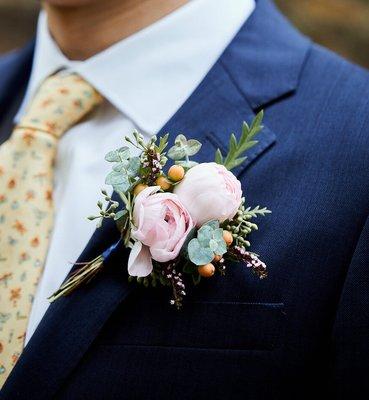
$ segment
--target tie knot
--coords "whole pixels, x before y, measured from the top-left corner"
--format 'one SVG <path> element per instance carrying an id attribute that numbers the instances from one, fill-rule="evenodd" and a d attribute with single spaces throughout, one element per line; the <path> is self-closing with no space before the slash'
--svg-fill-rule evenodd
<path id="1" fill-rule="evenodd" d="M 81 119 L 97 105 L 102 102 L 102 96 L 87 82 L 77 74 L 67 74 L 63 71 L 49 77 L 42 83 L 28 107 L 26 113 L 19 123 L 18 128 L 34 129 L 35 130 L 46 132 L 58 138 Z"/>

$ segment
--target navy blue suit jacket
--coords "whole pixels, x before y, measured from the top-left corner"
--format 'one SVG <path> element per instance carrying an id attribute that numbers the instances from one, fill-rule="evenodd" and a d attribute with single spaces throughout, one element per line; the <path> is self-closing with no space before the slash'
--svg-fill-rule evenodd
<path id="1" fill-rule="evenodd" d="M 369 172 L 369 78 L 368 73 L 311 42 L 292 28 L 269 0 L 258 0 L 255 11 L 196 90 L 162 130 L 176 135 L 180 131 L 205 143 L 198 161 L 212 160 L 216 147 L 226 150 L 229 132 L 240 132 L 242 120 L 251 120 L 258 110 L 265 109 L 265 128 L 259 136 L 259 143 L 249 151 L 247 162 L 236 170 L 250 204 L 268 205 L 274 214 L 260 221 L 260 231 L 252 234 L 253 250 L 262 255 L 269 268 L 269 278 L 263 281 L 256 280 L 243 265 L 229 266 L 226 278 L 217 277 L 203 282 L 189 293 L 182 311 L 177 312 L 168 305 L 166 290 L 145 290 L 127 282 L 126 263 L 127 253 L 117 253 L 111 259 L 104 272 L 89 285 L 52 304 L 7 381 L 0 397 L 5 400 L 28 399 L 287 399 L 319 397 L 360 399 L 369 398 Z M 1 142 L 10 135 L 13 117 L 28 81 L 33 52 L 32 45 L 0 59 L 0 110 Z M 113 224 L 107 223 L 93 235 L 80 260 L 90 260 L 118 239 L 118 232 Z"/>

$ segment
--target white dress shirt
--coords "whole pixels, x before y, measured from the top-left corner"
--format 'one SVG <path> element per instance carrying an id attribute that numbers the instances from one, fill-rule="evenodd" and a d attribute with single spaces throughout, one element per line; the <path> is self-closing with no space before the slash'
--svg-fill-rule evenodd
<path id="1" fill-rule="evenodd" d="M 60 140 L 55 169 L 54 197 L 55 215 L 53 232 L 44 270 L 37 289 L 27 329 L 26 342 L 31 337 L 49 305 L 47 297 L 55 291 L 63 281 L 95 230 L 95 224 L 86 219 L 87 215 L 96 214 L 96 203 L 100 198 L 100 191 L 110 167 L 104 160 L 104 154 L 122 145 L 124 136 L 132 133 L 135 128 L 148 137 L 156 133 L 175 113 L 195 89 L 252 12 L 255 6 L 254 0 L 192 0 L 169 15 L 85 61 L 79 62 L 67 60 L 49 34 L 46 15 L 42 11 L 39 17 L 33 66 L 25 98 L 16 117 L 17 121 L 24 112 L 25 107 L 43 80 L 49 75 L 63 67 L 75 71 L 88 81 L 107 99 L 88 119 L 70 129 Z"/>

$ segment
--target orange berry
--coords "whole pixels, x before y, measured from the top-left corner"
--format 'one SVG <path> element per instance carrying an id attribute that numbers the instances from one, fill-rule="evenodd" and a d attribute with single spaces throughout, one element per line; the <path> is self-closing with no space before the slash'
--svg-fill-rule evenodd
<path id="1" fill-rule="evenodd" d="M 208 264 L 201 266 L 198 267 L 198 273 L 203 277 L 208 278 L 214 275 L 215 271 L 215 268 L 213 264 L 212 263 L 208 263 Z"/>
<path id="2" fill-rule="evenodd" d="M 162 175 L 156 179 L 156 185 L 160 186 L 162 190 L 166 191 L 170 189 L 171 188 L 171 184 L 167 179 L 166 177 Z"/>
<path id="3" fill-rule="evenodd" d="M 185 171 L 183 167 L 179 165 L 175 165 L 171 166 L 168 172 L 168 176 L 172 181 L 177 182 L 183 179 L 184 175 L 185 175 Z"/>
<path id="4" fill-rule="evenodd" d="M 222 256 L 220 255 L 215 255 L 213 261 L 215 262 L 219 262 L 222 258 Z"/>
<path id="5" fill-rule="evenodd" d="M 231 245 L 233 241 L 233 237 L 231 233 L 232 232 L 226 231 L 228 230 L 223 230 L 223 238 L 227 245 L 228 246 L 230 246 Z"/>
<path id="6" fill-rule="evenodd" d="M 146 184 L 138 183 L 140 184 L 137 184 L 134 188 L 133 192 L 135 196 L 136 196 L 141 192 L 148 187 Z"/>

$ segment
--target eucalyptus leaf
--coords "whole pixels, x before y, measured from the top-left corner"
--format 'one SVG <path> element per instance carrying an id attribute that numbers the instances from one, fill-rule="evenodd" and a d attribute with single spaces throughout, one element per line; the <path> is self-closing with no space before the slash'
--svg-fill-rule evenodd
<path id="1" fill-rule="evenodd" d="M 121 160 L 128 159 L 130 156 L 130 150 L 128 146 L 125 146 L 121 148 L 118 151 L 119 157 L 120 155 Z"/>
<path id="2" fill-rule="evenodd" d="M 197 233 L 197 237 L 191 240 L 188 245 L 188 257 L 194 264 L 199 265 L 203 265 L 208 263 L 212 261 L 215 255 L 222 255 L 227 252 L 226 244 L 223 238 L 223 229 L 219 227 L 219 221 L 213 220 L 205 224 L 199 229 Z"/>
<path id="3" fill-rule="evenodd" d="M 187 141 L 186 150 L 186 152 L 188 156 L 192 156 L 198 153 L 201 148 L 202 144 L 199 141 L 194 139 L 191 139 Z"/>
<path id="4" fill-rule="evenodd" d="M 190 261 L 194 263 L 196 265 L 203 265 L 207 264 L 213 260 L 214 256 L 214 252 L 208 247 L 202 247 L 200 243 L 197 239 L 193 239 L 189 242 L 188 247 L 188 254 Z"/>
<path id="5" fill-rule="evenodd" d="M 221 228 L 219 228 L 219 222 L 215 220 L 213 220 L 208 222 L 201 227 L 198 232 L 197 238 L 200 242 L 204 243 L 208 243 L 211 239 L 215 238 L 216 234 L 218 238 L 217 240 L 219 240 L 219 231 L 220 229 L 221 235 L 221 239 L 223 239 L 222 232 L 223 232 Z"/>
<path id="6" fill-rule="evenodd" d="M 117 212 L 114 218 L 115 221 L 119 230 L 122 232 L 126 227 L 128 216 L 128 211 L 129 210 L 125 209 Z"/>
<path id="7" fill-rule="evenodd" d="M 115 191 L 120 192 L 125 192 L 129 189 L 130 185 L 129 179 L 127 175 L 126 174 L 117 172 L 113 170 L 108 174 L 106 178 L 105 183 L 112 186 Z"/>
<path id="8" fill-rule="evenodd" d="M 122 218 L 128 214 L 128 213 L 127 209 L 123 209 L 125 210 L 121 210 L 116 213 L 114 219 L 116 221 Z"/>
<path id="9" fill-rule="evenodd" d="M 184 147 L 176 146 L 174 146 L 170 148 L 167 154 L 170 159 L 175 160 L 175 161 L 180 160 L 186 157 L 186 151 Z"/>
<path id="10" fill-rule="evenodd" d="M 219 221 L 217 220 L 211 220 L 207 222 L 202 226 L 209 226 L 214 230 L 219 228 L 220 226 Z"/>
<path id="11" fill-rule="evenodd" d="M 191 229 L 186 238 L 182 246 L 181 251 L 184 257 L 187 258 L 188 258 L 188 254 L 187 250 L 189 242 L 195 237 L 196 233 L 196 229 L 195 227 Z"/>
<path id="12" fill-rule="evenodd" d="M 120 160 L 120 158 L 118 152 L 115 150 L 108 152 L 105 156 L 105 160 L 109 162 L 119 162 Z"/>
<path id="13" fill-rule="evenodd" d="M 213 234 L 213 238 L 218 241 L 222 240 L 223 238 L 223 229 L 219 228 L 215 228 L 217 229 L 214 229 Z"/>
<path id="14" fill-rule="evenodd" d="M 175 145 L 169 149 L 168 153 L 168 157 L 176 161 L 183 160 L 181 159 L 187 158 L 196 154 L 201 148 L 201 144 L 198 140 L 192 139 L 187 140 L 183 134 L 181 134 L 176 137 L 175 141 Z"/>
<path id="15" fill-rule="evenodd" d="M 141 162 L 139 157 L 131 157 L 128 163 L 127 170 L 127 174 L 131 177 L 136 177 L 139 173 L 140 168 L 141 166 Z"/>
<path id="16" fill-rule="evenodd" d="M 175 140 L 175 144 L 179 146 L 185 146 L 187 144 L 187 140 L 185 136 L 183 134 L 179 134 L 179 136 L 178 134 Z"/>
<path id="17" fill-rule="evenodd" d="M 109 162 L 120 162 L 129 158 L 130 156 L 130 152 L 128 147 L 126 146 L 123 147 L 109 152 L 108 152 L 105 157 L 105 160 Z"/>
<path id="18" fill-rule="evenodd" d="M 209 246 L 209 242 L 213 237 L 213 229 L 211 226 L 207 225 L 204 225 L 199 229 L 197 239 L 200 243 L 201 244 L 205 246 Z"/>
<path id="19" fill-rule="evenodd" d="M 217 244 L 218 246 L 216 250 L 214 251 L 216 255 L 220 255 L 221 256 L 227 252 L 227 247 L 225 242 L 223 238 L 221 239 L 223 240 L 217 240 Z"/>
<path id="20" fill-rule="evenodd" d="M 122 162 L 119 162 L 113 165 L 112 169 L 116 172 L 120 172 L 120 173 L 126 170 L 128 162 L 126 161 Z"/>
<path id="21" fill-rule="evenodd" d="M 218 247 L 218 244 L 216 240 L 212 238 L 209 241 L 209 248 L 213 251 L 211 252 L 215 253 Z"/>

